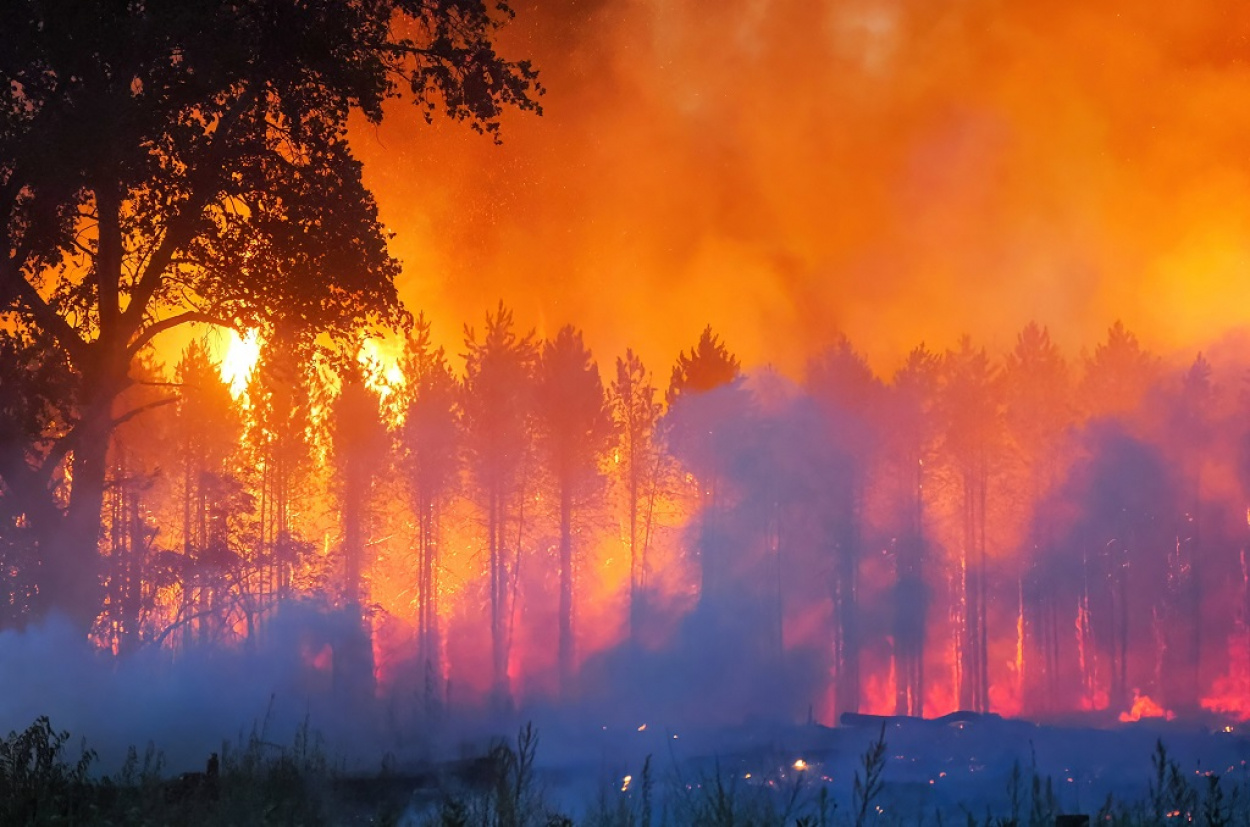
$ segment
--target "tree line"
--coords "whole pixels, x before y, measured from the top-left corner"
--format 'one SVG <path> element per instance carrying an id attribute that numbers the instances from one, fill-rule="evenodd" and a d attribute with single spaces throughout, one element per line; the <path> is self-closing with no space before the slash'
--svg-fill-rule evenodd
<path id="1" fill-rule="evenodd" d="M 711 327 L 675 359 L 665 385 L 629 350 L 603 376 L 579 329 L 568 325 L 546 340 L 522 330 L 502 303 L 477 327 L 465 326 L 461 355 L 434 346 L 430 320 L 418 316 L 392 372 L 366 358 L 326 358 L 307 337 L 265 339 L 244 393 L 234 396 L 206 344 L 193 340 L 170 372 L 146 354 L 141 379 L 119 401 L 119 410 L 141 410 L 174 389 L 178 399 L 119 424 L 109 447 L 101 538 L 102 594 L 91 634 L 120 655 L 143 647 L 256 646 L 284 602 L 312 598 L 343 617 L 349 636 L 334 652 L 334 682 L 356 692 L 376 691 L 373 637 L 392 619 L 406 630 L 398 659 L 440 685 L 454 675 L 481 682 L 498 703 L 514 697 L 517 672 L 549 672 L 551 691 L 575 699 L 586 662 L 604 649 L 640 652 L 672 646 L 671 627 L 697 621 L 719 632 L 701 643 L 741 654 L 745 665 L 778 669 L 799 649 L 823 663 L 834 711 L 1050 711 L 1128 707 L 1138 691 L 1178 708 L 1195 708 L 1230 664 L 1229 642 L 1244 637 L 1247 601 L 1244 561 L 1245 404 L 1240 382 L 1218 385 L 1202 355 L 1184 370 L 1168 368 L 1118 322 L 1093 350 L 1069 361 L 1040 325 L 1025 326 L 1011 351 L 995 356 L 966 337 L 945 352 L 918 346 L 883 380 L 845 337 L 814 356 L 798 382 L 766 368 L 748 373 Z M 3 625 L 20 626 L 41 613 L 38 547 L 13 498 L 5 496 Z M 482 649 L 483 674 L 472 676 L 470 649 Z"/>

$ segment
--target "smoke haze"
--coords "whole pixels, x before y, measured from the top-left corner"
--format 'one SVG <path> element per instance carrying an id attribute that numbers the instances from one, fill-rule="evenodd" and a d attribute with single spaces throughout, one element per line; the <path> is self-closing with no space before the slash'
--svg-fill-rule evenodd
<path id="1" fill-rule="evenodd" d="M 505 50 L 534 58 L 547 88 L 543 118 L 509 114 L 501 147 L 452 123 L 425 129 L 417 114 L 396 106 L 380 130 L 360 131 L 355 141 L 405 267 L 404 299 L 440 319 L 470 319 L 501 298 L 546 333 L 570 320 L 582 326 L 601 359 L 633 345 L 649 363 L 664 364 L 708 321 L 734 344 L 747 365 L 773 363 L 792 373 L 836 331 L 848 334 L 882 370 L 921 340 L 941 348 L 964 332 L 1002 349 L 1029 319 L 1047 323 L 1065 349 L 1093 341 L 1116 317 L 1160 350 L 1197 349 L 1213 332 L 1240 324 L 1250 290 L 1245 268 L 1250 204 L 1245 141 L 1250 132 L 1244 35 L 1250 13 L 1224 4 L 919 2 L 549 2 L 517 2 L 517 18 L 503 32 Z"/>

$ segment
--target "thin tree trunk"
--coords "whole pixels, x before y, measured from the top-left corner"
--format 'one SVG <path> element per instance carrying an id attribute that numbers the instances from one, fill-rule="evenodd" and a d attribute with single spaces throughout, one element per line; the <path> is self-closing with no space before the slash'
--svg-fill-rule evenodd
<path id="1" fill-rule="evenodd" d="M 637 457 L 635 435 L 631 434 L 629 449 L 629 481 L 628 509 L 629 529 L 630 568 L 629 614 L 629 633 L 631 642 L 637 643 L 639 603 L 639 556 L 637 544 L 638 538 L 639 505 Z"/>
<path id="2" fill-rule="evenodd" d="M 571 533 L 572 511 L 572 495 L 570 483 L 566 478 L 560 486 L 560 572 L 558 662 L 562 694 L 568 699 L 573 695 L 574 653 L 573 624 L 573 562 Z"/>
<path id="3" fill-rule="evenodd" d="M 983 457 L 978 476 L 978 543 L 979 547 L 978 598 L 978 619 L 979 641 L 978 653 L 979 665 L 979 703 L 978 712 L 989 712 L 988 627 L 988 610 L 987 589 L 988 571 L 987 548 L 987 519 L 988 471 Z"/>
<path id="4" fill-rule="evenodd" d="M 498 493 L 493 490 L 488 493 L 487 510 L 490 580 L 491 641 L 492 651 L 492 676 L 494 691 L 497 696 L 501 694 L 505 679 L 505 671 L 502 659 L 503 644 L 502 637 L 502 608 L 500 604 L 501 594 L 501 575 L 500 568 L 502 551 L 499 546 L 498 505 Z"/>

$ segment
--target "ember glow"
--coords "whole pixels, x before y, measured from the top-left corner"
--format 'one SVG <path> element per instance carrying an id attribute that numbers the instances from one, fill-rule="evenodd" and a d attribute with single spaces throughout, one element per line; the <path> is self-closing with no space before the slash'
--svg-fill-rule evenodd
<path id="1" fill-rule="evenodd" d="M 5 591 L 0 630 L 43 621 L 56 587 L 85 615 L 81 637 L 123 659 L 145 650 L 171 664 L 200 652 L 265 653 L 298 692 L 371 704 L 409 722 L 553 706 L 582 709 L 600 726 L 653 734 L 671 725 L 768 719 L 836 724 L 846 712 L 934 717 L 960 710 L 1111 725 L 1160 718 L 1250 720 L 1250 274 L 1250 105 L 1244 43 L 1250 12 L 1207 4 L 948 3 L 859 0 L 831 3 L 526 3 L 499 35 L 503 51 L 531 56 L 544 74 L 543 118 L 519 91 L 515 111 L 466 113 L 420 128 L 429 111 L 390 100 L 305 140 L 339 164 L 338 219 L 323 222 L 303 184 L 272 196 L 233 171 L 202 216 L 216 243 L 187 243 L 151 308 L 124 309 L 145 292 L 129 274 L 101 313 L 93 266 L 142 269 L 166 224 L 147 179 L 36 215 L 77 215 L 83 238 L 25 266 L 82 346 L 53 345 L 29 294 L 4 305 L 6 380 L 23 391 L 2 424 L 27 442 L 0 467 Z M 98 543 L 88 565 L 48 564 L 40 510 L 20 493 L 38 489 L 62 513 L 86 467 L 100 472 Z M 165 145 L 145 135 L 141 155 L 234 120 L 179 111 Z M 304 163 L 303 154 L 262 143 L 264 176 Z M 88 349 L 115 342 L 102 329 L 122 314 L 135 324 L 108 360 Z M 94 396 L 85 383 L 99 364 L 130 366 Z M 249 235 L 235 229 L 263 209 L 294 210 Z M 281 107 L 253 114 L 264 134 L 283 131 Z M 97 216 L 109 208 L 125 245 L 113 251 Z M 77 592 L 48 574 L 82 568 L 91 582 Z M 5 218 L 5 238 L 41 225 L 24 214 Z M 73 429 L 91 413 L 103 424 L 83 438 Z"/>

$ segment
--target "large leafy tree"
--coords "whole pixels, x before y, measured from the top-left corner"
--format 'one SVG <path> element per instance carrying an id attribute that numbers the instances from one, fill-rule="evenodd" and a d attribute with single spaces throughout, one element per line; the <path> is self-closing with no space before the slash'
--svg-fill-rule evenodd
<path id="1" fill-rule="evenodd" d="M 406 96 L 432 117 L 441 113 L 493 134 L 503 107 L 535 108 L 535 73 L 526 62 L 510 62 L 497 55 L 491 38 L 510 12 L 504 4 L 469 0 L 208 0 L 198 3 L 119 3 L 100 0 L 18 0 L 0 5 L 0 310 L 7 328 L 54 352 L 72 379 L 58 394 L 70 415 L 43 422 L 31 439 L 8 442 L 1 466 L 10 490 L 33 468 L 45 501 L 27 506 L 33 512 L 50 510 L 56 467 L 69 459 L 73 483 L 57 520 L 42 520 L 40 595 L 87 626 L 98 607 L 98 540 L 108 438 L 136 355 L 164 330 L 196 321 L 267 330 L 278 321 L 352 340 L 358 328 L 404 321 L 393 280 L 397 270 L 347 138 L 347 119 L 354 110 L 377 122 L 387 97 Z"/>

